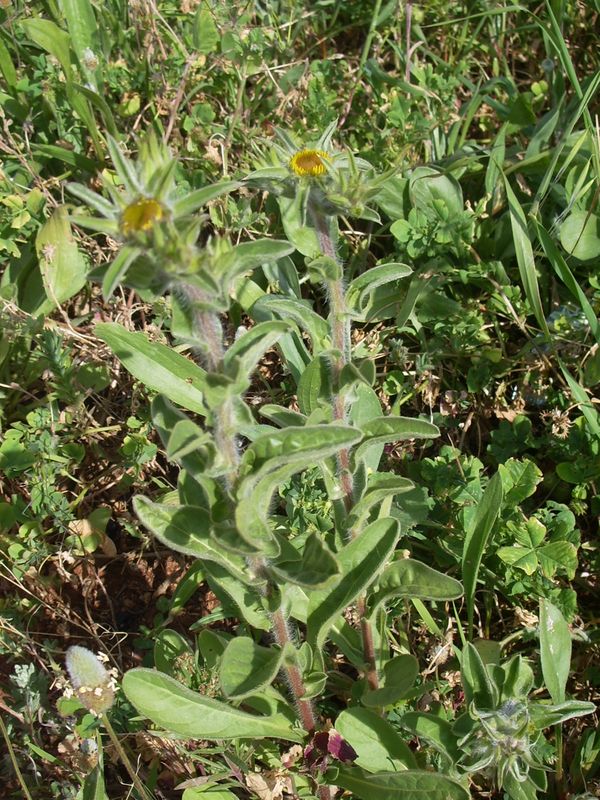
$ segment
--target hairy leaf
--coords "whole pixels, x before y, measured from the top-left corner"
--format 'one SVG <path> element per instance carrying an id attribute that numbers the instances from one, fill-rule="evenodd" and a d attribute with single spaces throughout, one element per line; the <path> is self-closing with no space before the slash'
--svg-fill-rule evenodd
<path id="1" fill-rule="evenodd" d="M 139 712 L 165 729 L 190 738 L 213 741 L 247 738 L 253 740 L 268 737 L 296 742 L 303 740 L 300 732 L 293 729 L 290 722 L 282 715 L 258 716 L 246 713 L 226 704 L 192 691 L 168 676 L 153 670 L 141 668 L 131 670 L 125 674 L 122 685 L 126 696 Z"/>

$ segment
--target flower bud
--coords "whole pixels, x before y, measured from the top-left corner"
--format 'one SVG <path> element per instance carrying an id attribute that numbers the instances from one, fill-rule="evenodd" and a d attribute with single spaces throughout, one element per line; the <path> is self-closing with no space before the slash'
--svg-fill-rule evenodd
<path id="1" fill-rule="evenodd" d="M 85 48 L 82 55 L 82 63 L 88 70 L 93 71 L 97 69 L 99 65 L 98 59 L 94 52 L 89 48 Z"/>
<path id="2" fill-rule="evenodd" d="M 81 646 L 71 646 L 66 652 L 66 666 L 75 693 L 82 704 L 91 712 L 99 716 L 110 709 L 114 701 L 114 680 L 96 655 L 86 648 Z"/>

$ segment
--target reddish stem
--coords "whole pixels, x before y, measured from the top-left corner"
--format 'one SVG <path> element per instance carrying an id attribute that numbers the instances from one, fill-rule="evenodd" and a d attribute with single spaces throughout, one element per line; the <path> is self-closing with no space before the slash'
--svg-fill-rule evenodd
<path id="1" fill-rule="evenodd" d="M 300 670 L 296 664 L 287 664 L 287 662 L 285 667 L 289 683 L 298 711 L 304 729 L 309 733 L 313 733 L 316 727 L 316 722 L 311 702 L 305 698 L 306 691 Z M 283 649 L 287 643 L 291 643 L 291 639 L 287 623 L 281 609 L 273 613 L 272 618 L 275 639 Z"/>

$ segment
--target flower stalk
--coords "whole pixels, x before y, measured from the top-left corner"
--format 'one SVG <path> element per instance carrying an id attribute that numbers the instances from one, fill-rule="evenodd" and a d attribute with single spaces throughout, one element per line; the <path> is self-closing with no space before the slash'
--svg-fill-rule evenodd
<path id="1" fill-rule="evenodd" d="M 124 765 L 131 780 L 142 800 L 153 800 L 153 796 L 146 788 L 141 781 L 114 730 L 107 714 L 102 715 L 102 722 L 117 753 L 120 759 Z"/>
<path id="2" fill-rule="evenodd" d="M 223 328 L 217 313 L 208 309 L 209 299 L 205 292 L 198 287 L 185 282 L 180 288 L 184 303 L 191 311 L 192 323 L 197 340 L 202 342 L 200 357 L 208 371 L 217 374 L 222 372 L 225 353 L 223 338 Z M 224 459 L 227 466 L 225 481 L 228 490 L 232 490 L 239 465 L 240 455 L 235 433 L 230 399 L 226 399 L 214 412 L 214 432 L 219 451 Z"/>

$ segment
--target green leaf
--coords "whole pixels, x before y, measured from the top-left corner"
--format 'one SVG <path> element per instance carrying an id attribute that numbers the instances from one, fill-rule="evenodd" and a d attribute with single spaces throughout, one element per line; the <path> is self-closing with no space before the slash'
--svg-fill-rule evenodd
<path id="1" fill-rule="evenodd" d="M 285 240 L 259 239 L 237 245 L 219 256 L 215 260 L 215 271 L 230 280 L 239 275 L 251 271 L 260 266 L 288 255 L 294 251 L 294 246 Z"/>
<path id="2" fill-rule="evenodd" d="M 330 346 L 330 333 L 328 323 L 307 304 L 301 300 L 271 294 L 267 294 L 259 299 L 252 307 L 252 314 L 264 312 L 274 313 L 281 319 L 290 319 L 309 334 L 312 342 L 313 355 L 317 355 L 320 351 Z"/>
<path id="3" fill-rule="evenodd" d="M 72 297 L 86 284 L 86 263 L 73 238 L 66 208 L 65 206 L 60 206 L 38 231 L 36 239 L 36 250 L 43 283 L 48 302 L 41 307 L 48 311 Z M 40 309 L 37 313 L 46 313 Z"/>
<path id="4" fill-rule="evenodd" d="M 356 427 L 362 430 L 364 425 L 380 417 L 381 413 L 381 402 L 373 387 L 362 380 L 355 383 L 349 391 L 354 397 L 349 413 L 349 420 Z M 375 442 L 370 445 L 361 452 L 361 457 L 368 473 L 377 471 L 384 449 L 384 444 Z"/>
<path id="5" fill-rule="evenodd" d="M 273 429 L 272 433 L 263 435 L 249 445 L 242 459 L 241 470 L 242 474 L 252 471 L 252 480 L 256 482 L 265 475 L 283 466 L 298 462 L 308 467 L 334 454 L 340 449 L 351 446 L 361 438 L 360 432 L 347 425 L 338 424 L 312 425 L 285 428 L 281 430 Z"/>
<path id="6" fill-rule="evenodd" d="M 220 40 L 219 32 L 215 24 L 213 17 L 213 13 L 209 7 L 203 2 L 198 8 L 194 17 L 192 32 L 192 37 L 194 46 L 197 52 L 203 54 L 209 53 L 216 49 Z"/>
<path id="7" fill-rule="evenodd" d="M 592 714 L 598 709 L 594 703 L 586 701 L 568 700 L 554 705 L 539 703 L 531 704 L 529 709 L 533 723 L 540 730 L 551 726 L 561 724 L 567 720 Z"/>
<path id="8" fill-rule="evenodd" d="M 533 98 L 531 93 L 517 93 L 515 97 L 510 99 L 507 120 L 507 121 L 520 127 L 524 127 L 535 123 L 536 117 L 532 107 L 532 100 Z"/>
<path id="9" fill-rule="evenodd" d="M 306 215 L 306 207 L 307 193 L 302 191 L 296 191 L 291 198 L 281 195 L 276 198 L 280 208 L 281 219 L 285 234 L 288 239 L 302 255 L 312 259 L 316 258 L 320 252 L 320 246 L 318 236 L 314 228 L 307 224 Z M 333 241 L 337 241 L 337 225 L 335 220 L 332 224 L 334 236 L 332 237 Z"/>
<path id="10" fill-rule="evenodd" d="M 557 572 L 565 574 L 570 580 L 574 580 L 576 569 L 578 564 L 577 549 L 573 543 L 566 541 L 555 541 L 547 544 L 537 550 L 537 557 L 545 577 L 552 578 Z"/>
<path id="11" fill-rule="evenodd" d="M 27 37 L 41 48 L 58 60 L 64 72 L 67 82 L 71 82 L 70 44 L 69 35 L 53 22 L 49 20 L 41 18 L 30 18 L 22 21 L 21 25 L 24 30 Z"/>
<path id="12" fill-rule="evenodd" d="M 190 656 L 190 660 L 184 665 L 183 669 L 189 672 L 189 666 L 193 661 L 193 654 L 189 644 L 179 632 L 167 628 L 160 631 L 155 640 L 154 649 L 154 663 L 156 668 L 160 671 L 173 677 L 177 677 L 182 668 L 178 666 L 178 661 L 183 656 Z"/>
<path id="13" fill-rule="evenodd" d="M 501 700 L 513 698 L 520 698 L 526 700 L 534 685 L 534 676 L 533 671 L 529 665 L 521 655 L 515 655 L 501 667 L 504 677 L 501 688 Z"/>
<path id="14" fill-rule="evenodd" d="M 204 664 L 209 670 L 214 671 L 219 664 L 223 653 L 230 639 L 230 634 L 224 635 L 216 633 L 206 628 L 200 631 L 197 640 L 198 649 Z M 198 627 L 198 622 L 195 622 L 194 628 Z"/>
<path id="15" fill-rule="evenodd" d="M 307 640 L 316 651 L 321 649 L 333 620 L 349 605 L 375 580 L 393 551 L 399 535 L 399 528 L 396 521 L 391 518 L 382 518 L 366 527 L 360 535 L 342 548 L 336 556 L 342 573 L 333 585 L 310 595 L 307 622 L 308 631 Z"/>
<path id="16" fill-rule="evenodd" d="M 561 244 L 568 253 L 583 261 L 595 259 L 600 255 L 600 217 L 583 210 L 578 210 L 571 213 L 564 221 L 560 227 L 559 235 Z"/>
<path id="17" fill-rule="evenodd" d="M 119 136 L 118 131 L 114 117 L 110 106 L 102 96 L 95 90 L 87 86 L 83 86 L 79 84 L 73 84 L 72 88 L 74 96 L 79 95 L 88 102 L 100 112 L 107 131 L 111 136 Z M 93 116 L 90 111 L 91 120 L 93 121 Z M 95 125 L 95 121 L 92 123 Z"/>
<path id="18" fill-rule="evenodd" d="M 450 778 L 440 773 L 420 770 L 409 770 L 393 772 L 366 773 L 358 767 L 341 766 L 336 777 L 336 785 L 351 792 L 353 796 L 362 800 L 469 800 L 470 796 L 466 789 Z"/>
<path id="19" fill-rule="evenodd" d="M 347 303 L 361 318 L 368 313 L 373 293 L 379 286 L 399 280 L 412 274 L 412 270 L 409 266 L 399 263 L 387 263 L 369 269 L 349 284 L 346 294 Z"/>
<path id="20" fill-rule="evenodd" d="M 242 458 L 240 473 L 242 477 L 252 470 L 252 474 L 246 477 L 238 487 L 235 517 L 240 536 L 250 545 L 262 551 L 264 555 L 279 555 L 279 548 L 272 536 L 268 513 L 272 495 L 279 485 L 296 473 L 321 461 L 354 444 L 360 437 L 360 432 L 348 425 L 327 425 L 309 425 L 295 428 L 291 427 L 261 436 L 248 447 Z"/>
<path id="21" fill-rule="evenodd" d="M 31 152 L 37 157 L 42 156 L 46 158 L 56 159 L 87 173 L 95 175 L 100 167 L 99 162 L 92 159 L 87 156 L 72 150 L 67 149 L 61 146 L 37 143 L 31 143 Z M 77 222 L 74 218 L 72 222 Z M 70 185 L 66 187 L 70 189 Z"/>
<path id="22" fill-rule="evenodd" d="M 401 700 L 404 696 L 413 686 L 419 671 L 418 660 L 410 654 L 401 654 L 391 659 L 384 665 L 381 680 L 381 688 L 365 692 L 360 700 L 367 707 L 381 707 L 391 705 Z"/>
<path id="23" fill-rule="evenodd" d="M 84 202 L 88 207 L 107 217 L 112 217 L 115 211 L 113 204 L 99 193 L 91 190 L 87 186 L 77 183 L 68 183 L 66 187 L 70 193 L 74 195 Z"/>
<path id="24" fill-rule="evenodd" d="M 184 790 L 181 800 L 237 800 L 237 795 L 227 789 L 217 789 L 211 786 L 200 786 L 198 787 L 191 787 Z"/>
<path id="25" fill-rule="evenodd" d="M 579 406 L 581 411 L 585 418 L 590 430 L 595 436 L 600 438 L 600 416 L 597 411 L 595 406 L 591 401 L 587 394 L 580 384 L 574 379 L 559 357 L 558 362 L 565 378 L 568 384 L 574 399 Z"/>
<path id="26" fill-rule="evenodd" d="M 337 718 L 334 727 L 354 749 L 358 756 L 355 763 L 369 773 L 390 770 L 401 771 L 417 767 L 413 753 L 393 726 L 375 712 L 364 708 L 354 707 L 343 711 Z"/>
<path id="27" fill-rule="evenodd" d="M 271 623 L 261 603 L 260 595 L 257 589 L 242 582 L 227 569 L 214 561 L 204 561 L 203 568 L 208 582 L 211 589 L 224 605 L 229 602 L 233 602 L 240 618 L 244 620 L 256 630 L 271 631 Z"/>
<path id="28" fill-rule="evenodd" d="M 125 695 L 139 712 L 163 728 L 189 738 L 213 741 L 247 738 L 253 740 L 268 737 L 301 743 L 302 737 L 299 731 L 293 729 L 289 721 L 281 715 L 259 716 L 248 714 L 226 704 L 199 694 L 181 685 L 171 677 L 155 671 L 141 668 L 131 670 L 125 674 L 122 684 Z"/>
<path id="29" fill-rule="evenodd" d="M 133 502 L 134 510 L 141 522 L 164 544 L 179 552 L 209 561 L 213 561 L 225 568 L 232 576 L 243 583 L 252 584 L 252 579 L 248 576 L 243 558 L 228 552 L 210 536 L 211 520 L 207 510 L 199 507 L 189 506 L 172 506 L 155 503 L 143 496 L 135 496 Z"/>
<path id="30" fill-rule="evenodd" d="M 170 601 L 169 616 L 173 617 L 180 613 L 184 608 L 187 603 L 204 581 L 203 565 L 201 560 L 197 559 L 191 565 L 183 577 L 178 582 Z"/>
<path id="31" fill-rule="evenodd" d="M 259 185 L 264 182 L 268 185 L 271 180 L 279 181 L 284 180 L 289 177 L 289 172 L 287 168 L 283 167 L 265 167 L 254 171 L 247 174 L 244 179 L 246 182 L 251 181 L 258 181 Z"/>
<path id="32" fill-rule="evenodd" d="M 262 289 L 249 278 L 244 278 L 236 289 L 236 299 L 247 313 L 258 322 L 274 318 L 275 314 L 263 300 L 272 295 L 266 295 Z M 311 360 L 305 344 L 298 331 L 293 330 L 281 338 L 278 343 L 278 348 L 281 352 L 286 366 L 297 384 L 306 366 Z M 262 265 L 262 271 L 266 274 L 280 275 L 286 272 L 285 268 L 289 257 L 284 257 L 275 263 Z M 293 315 L 289 318 L 298 323 L 297 318 Z"/>
<path id="33" fill-rule="evenodd" d="M 152 421 L 170 458 L 178 461 L 191 476 L 197 481 L 205 471 L 208 465 L 214 461 L 215 449 L 211 435 L 193 423 L 185 413 L 177 408 L 163 395 L 159 394 L 154 397 L 151 403 L 151 411 Z M 204 501 L 200 503 L 192 503 L 192 505 L 205 505 Z"/>
<path id="34" fill-rule="evenodd" d="M 461 677 L 467 708 L 473 701 L 479 710 L 489 710 L 497 707 L 497 691 L 476 648 L 471 643 L 467 643 L 463 650 L 461 658 Z"/>
<path id="35" fill-rule="evenodd" d="M 565 691 L 568 678 L 571 658 L 572 642 L 570 631 L 568 625 L 559 609 L 543 597 L 540 601 L 539 629 L 541 661 L 543 678 L 546 686 L 554 703 L 559 704 L 565 702 Z"/>
<path id="36" fill-rule="evenodd" d="M 98 765 L 86 776 L 82 789 L 82 800 L 109 800 L 105 790 L 104 777 L 103 772 Z"/>
<path id="37" fill-rule="evenodd" d="M 94 72 L 85 67 L 85 53 L 86 49 L 96 50 L 96 33 L 97 27 L 93 9 L 89 0 L 59 0 L 60 9 L 66 21 L 73 48 L 86 77 L 94 82 Z"/>
<path id="38" fill-rule="evenodd" d="M 318 355 L 308 364 L 302 373 L 298 384 L 297 395 L 299 407 L 302 413 L 309 415 L 315 411 L 321 404 L 330 404 L 332 392 L 331 371 L 331 359 L 327 351 Z"/>
<path id="39" fill-rule="evenodd" d="M 215 459 L 215 445 L 209 432 L 203 430 L 189 419 L 185 418 L 175 421 L 170 431 L 166 431 L 167 435 L 166 450 L 168 459 L 181 464 L 194 477 L 198 478 L 212 466 Z M 159 407 L 155 405 L 154 410 Z"/>
<path id="40" fill-rule="evenodd" d="M 533 575 L 536 571 L 538 567 L 538 559 L 535 550 L 525 547 L 513 545 L 499 548 L 497 552 L 498 557 L 505 563 L 522 570 L 529 576 Z"/>
<path id="41" fill-rule="evenodd" d="M 386 567 L 378 581 L 374 593 L 369 601 L 370 609 L 375 610 L 390 597 L 399 597 L 416 598 L 430 600 L 450 600 L 460 598 L 463 593 L 463 588 L 460 582 L 418 561 L 408 558 L 396 561 Z"/>
<path id="42" fill-rule="evenodd" d="M 536 228 L 538 237 L 548 259 L 557 274 L 572 295 L 578 302 L 585 315 L 595 340 L 600 343 L 600 324 L 596 315 L 584 292 L 552 239 L 544 228 L 540 224 L 536 222 Z"/>
<path id="43" fill-rule="evenodd" d="M 524 781 L 518 781 L 509 770 L 507 772 L 503 784 L 506 796 L 513 800 L 537 800 L 539 796 L 537 788 L 531 777 L 527 777 Z"/>
<path id="44" fill-rule="evenodd" d="M 102 284 L 102 289 L 103 297 L 105 301 L 109 300 L 117 287 L 125 278 L 130 266 L 136 259 L 140 255 L 141 251 L 132 247 L 122 247 L 118 254 L 108 268 L 104 276 Z"/>
<path id="45" fill-rule="evenodd" d="M 271 498 L 278 485 L 296 473 L 334 455 L 342 449 L 350 447 L 361 438 L 360 432 L 349 426 L 338 424 L 290 427 L 260 436 L 247 448 L 241 462 L 240 474 L 243 478 L 237 492 L 236 522 L 240 534 L 249 545 L 261 549 L 269 548 L 269 555 L 278 556 L 279 549 L 271 533 L 268 514 Z"/>
<path id="46" fill-rule="evenodd" d="M 117 140 L 111 136 L 107 136 L 106 141 L 107 147 L 116 172 L 119 177 L 123 182 L 128 193 L 134 195 L 142 193 L 142 188 L 136 165 L 130 159 L 125 156 Z"/>
<path id="47" fill-rule="evenodd" d="M 398 475 L 374 472 L 370 474 L 366 490 L 362 497 L 353 507 L 348 517 L 348 526 L 356 529 L 364 522 L 375 505 L 390 497 L 415 489 L 413 482 Z"/>
<path id="48" fill-rule="evenodd" d="M 406 417 L 382 416 L 371 420 L 362 426 L 363 438 L 355 453 L 356 459 L 360 458 L 368 447 L 376 443 L 383 444 L 413 439 L 432 438 L 439 436 L 439 429 L 431 423 L 424 420 Z"/>
<path id="49" fill-rule="evenodd" d="M 259 410 L 260 414 L 281 428 L 292 426 L 299 426 L 304 425 L 307 419 L 305 415 L 276 404 L 265 404 Z"/>
<path id="50" fill-rule="evenodd" d="M 81 119 L 91 138 L 97 160 L 103 162 L 105 157 L 104 148 L 98 126 L 91 107 L 81 87 L 67 79 L 65 88 L 69 104 L 73 110 Z M 112 115 L 111 115 L 105 122 L 108 129 Z M 110 115 L 110 109 L 104 102 L 103 107 L 108 109 Z M 99 97 L 93 93 L 97 99 Z"/>
<path id="51" fill-rule="evenodd" d="M 270 570 L 278 577 L 297 585 L 312 588 L 321 586 L 338 574 L 340 570 L 336 558 L 317 533 L 312 533 L 307 538 L 301 553 L 296 550 L 294 546 L 285 540 L 281 556 L 278 560 L 270 565 Z"/>
<path id="52" fill-rule="evenodd" d="M 32 450 L 15 439 L 5 438 L 0 445 L 0 468 L 7 478 L 14 478 L 20 473 L 28 469 L 36 462 L 36 456 Z"/>
<path id="53" fill-rule="evenodd" d="M 526 520 L 524 525 L 517 525 L 515 532 L 516 541 L 523 546 L 529 548 L 534 549 L 541 545 L 546 537 L 547 531 L 546 527 L 537 518 L 533 517 Z M 512 531 L 514 523 L 508 522 Z"/>
<path id="54" fill-rule="evenodd" d="M 467 532 L 463 546 L 462 563 L 462 573 L 465 590 L 465 598 L 467 605 L 469 635 L 472 630 L 474 607 L 474 599 L 478 574 L 484 552 L 500 510 L 503 498 L 502 478 L 499 472 L 489 482 L 477 510 L 473 525 Z"/>
<path id="55" fill-rule="evenodd" d="M 501 174 L 502 166 L 505 159 L 507 126 L 505 123 L 500 129 L 495 139 L 489 154 L 489 161 L 485 176 L 485 191 L 493 200 L 497 199 L 498 185 Z"/>
<path id="56" fill-rule="evenodd" d="M 520 460 L 511 458 L 499 466 L 498 470 L 502 479 L 503 499 L 506 506 L 514 507 L 518 505 L 535 492 L 537 486 L 544 476 L 533 461 L 526 459 Z"/>
<path id="57" fill-rule="evenodd" d="M 451 723 L 430 713 L 418 712 L 408 712 L 402 716 L 401 722 L 402 726 L 409 730 L 413 735 L 426 740 L 439 752 L 447 758 L 451 764 L 457 763 L 463 754 L 457 745 L 458 740 L 453 732 Z"/>
<path id="58" fill-rule="evenodd" d="M 397 175 L 390 175 L 385 181 L 374 199 L 376 203 L 379 207 L 390 219 L 395 220 L 404 218 L 408 214 L 407 204 L 405 198 L 409 182 L 407 178 L 404 178 Z"/>
<path id="59" fill-rule="evenodd" d="M 283 654 L 280 649 L 267 648 L 259 646 L 249 637 L 240 636 L 231 640 L 227 646 L 222 656 L 219 672 L 219 678 L 224 695 L 233 699 L 241 699 L 271 684 L 279 671 Z"/>
<path id="60" fill-rule="evenodd" d="M 274 320 L 266 322 L 260 322 L 238 338 L 228 349 L 224 358 L 224 369 L 229 372 L 236 372 L 239 376 L 248 377 L 255 371 L 258 363 L 265 353 L 285 334 L 290 330 L 290 323 L 283 321 Z"/>
<path id="61" fill-rule="evenodd" d="M 18 76 L 9 51 L 4 43 L 0 38 L 0 71 L 5 81 L 10 93 L 14 95 L 16 94 L 16 85 L 18 81 Z"/>
<path id="62" fill-rule="evenodd" d="M 197 211 L 197 210 L 211 201 L 238 188 L 241 184 L 236 181 L 223 181 L 218 183 L 212 184 L 193 191 L 187 194 L 173 203 L 173 213 L 175 217 L 187 216 Z"/>
<path id="63" fill-rule="evenodd" d="M 409 180 L 409 192 L 413 205 L 428 215 L 437 214 L 434 210 L 436 206 L 436 202 L 441 200 L 452 215 L 457 215 L 463 212 L 464 208 L 463 193 L 460 185 L 456 179 L 450 175 L 445 175 L 433 167 L 423 166 L 413 170 Z"/>
<path id="64" fill-rule="evenodd" d="M 156 342 L 150 342 L 143 333 L 132 333 L 116 323 L 101 323 L 95 327 L 95 333 L 108 344 L 112 351 L 130 373 L 151 390 L 161 393 L 174 402 L 203 416 L 206 412 L 203 399 L 204 378 L 206 373 L 200 367 L 171 348 Z"/>

